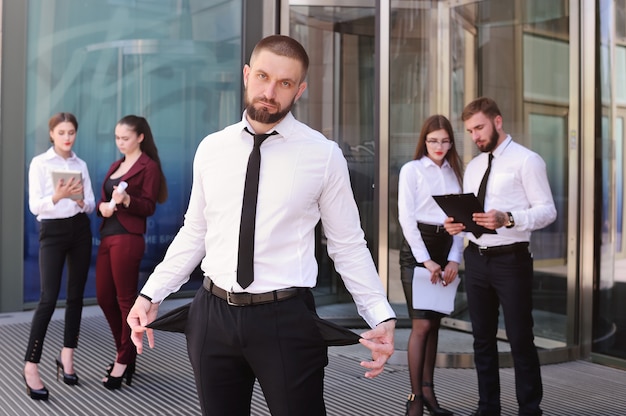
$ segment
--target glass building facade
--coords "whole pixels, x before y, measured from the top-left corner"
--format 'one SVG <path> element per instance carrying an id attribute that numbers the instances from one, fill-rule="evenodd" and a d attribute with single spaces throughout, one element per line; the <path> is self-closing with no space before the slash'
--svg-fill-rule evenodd
<path id="1" fill-rule="evenodd" d="M 477 96 L 492 96 L 503 111 L 505 131 L 544 158 L 559 217 L 552 225 L 533 233 L 531 244 L 535 261 L 535 331 L 543 362 L 592 357 L 596 360 L 626 367 L 626 312 L 618 306 L 626 301 L 626 245 L 624 234 L 626 79 L 626 0 L 464 0 L 460 1 L 366 0 L 123 0 L 31 0 L 19 2 L 0 1 L 2 17 L 2 65 L 0 75 L 0 195 L 0 312 L 32 309 L 39 297 L 38 250 L 38 223 L 27 208 L 29 159 L 49 148 L 47 119 L 59 110 L 75 113 L 80 123 L 75 152 L 87 162 L 97 197 L 108 166 L 118 157 L 113 133 L 116 122 L 127 113 L 145 116 L 151 124 L 169 185 L 170 197 L 149 220 L 142 276 L 147 277 L 182 223 L 191 184 L 191 163 L 197 143 L 208 134 L 240 119 L 242 108 L 241 70 L 253 46 L 264 34 L 285 33 L 297 38 L 310 53 L 309 87 L 294 108 L 294 115 L 339 144 L 348 160 L 353 188 L 367 240 L 392 303 L 404 304 L 397 261 L 401 235 L 397 217 L 397 181 L 400 167 L 412 157 L 422 121 L 431 114 L 442 113 L 451 119 L 464 163 L 476 154 L 475 146 L 465 135 L 459 116 L 465 104 Z M 325 253 L 325 240 L 321 226 L 317 236 L 320 276 L 315 292 L 319 303 L 351 302 Z M 443 323 L 464 332 L 471 329 L 462 282 L 453 312 Z M 95 299 L 95 264 L 99 219 L 93 214 L 94 251 L 86 298 Z M 200 282 L 196 272 L 181 294 L 191 294 Z"/>

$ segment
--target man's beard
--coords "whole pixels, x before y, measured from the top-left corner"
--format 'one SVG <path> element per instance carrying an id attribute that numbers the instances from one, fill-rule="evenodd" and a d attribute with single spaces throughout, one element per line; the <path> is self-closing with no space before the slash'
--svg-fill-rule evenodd
<path id="1" fill-rule="evenodd" d="M 264 124 L 275 124 L 282 120 L 291 110 L 295 102 L 295 98 L 285 109 L 281 109 L 279 104 L 273 100 L 268 100 L 260 98 L 253 99 L 251 104 L 246 93 L 244 102 L 247 115 L 251 120 Z M 266 102 L 275 106 L 278 108 L 277 112 L 273 114 L 268 111 L 266 107 L 256 108 L 253 104 L 257 102 Z"/>
<path id="2" fill-rule="evenodd" d="M 495 148 L 497 144 L 499 138 L 499 134 L 497 130 L 496 131 L 495 123 L 491 122 L 492 126 L 492 133 L 488 142 L 484 147 L 480 148 L 481 152 L 492 152 Z"/>

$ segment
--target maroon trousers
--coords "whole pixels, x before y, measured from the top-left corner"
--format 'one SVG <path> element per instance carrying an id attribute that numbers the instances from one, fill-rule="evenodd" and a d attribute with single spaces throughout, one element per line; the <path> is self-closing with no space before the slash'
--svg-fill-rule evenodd
<path id="1" fill-rule="evenodd" d="M 126 319 L 137 295 L 140 264 L 145 250 L 145 241 L 143 235 L 131 234 L 120 234 L 103 237 L 99 246 L 96 263 L 96 289 L 98 302 L 108 322 L 114 339 L 117 352 L 116 361 L 121 364 L 130 364 L 135 362 L 136 356 L 136 348 L 130 338 L 131 332 Z"/>

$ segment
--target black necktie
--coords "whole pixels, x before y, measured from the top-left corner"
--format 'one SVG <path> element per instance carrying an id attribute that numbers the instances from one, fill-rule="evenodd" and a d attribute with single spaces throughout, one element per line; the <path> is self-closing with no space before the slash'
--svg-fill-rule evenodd
<path id="1" fill-rule="evenodd" d="M 261 158 L 260 147 L 264 140 L 271 135 L 277 134 L 277 131 L 267 134 L 254 134 L 245 127 L 245 131 L 254 137 L 254 145 L 249 157 L 244 187 L 239 239 L 238 261 L 237 272 L 237 281 L 240 286 L 245 289 L 254 281 L 254 238 L 259 179 L 259 174 Z"/>
<path id="2" fill-rule="evenodd" d="M 489 155 L 487 168 L 480 184 L 478 193 L 477 198 L 479 201 L 481 205 L 484 209 L 484 204 L 488 179 L 490 172 L 492 164 L 493 155 L 490 151 Z"/>

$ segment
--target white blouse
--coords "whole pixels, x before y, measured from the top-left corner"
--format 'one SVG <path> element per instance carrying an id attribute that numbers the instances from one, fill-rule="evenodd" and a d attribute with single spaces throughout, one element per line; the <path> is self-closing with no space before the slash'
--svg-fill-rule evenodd
<path id="1" fill-rule="evenodd" d="M 79 213 L 92 213 L 95 207 L 95 199 L 86 163 L 71 152 L 71 156 L 66 159 L 60 156 L 50 147 L 46 152 L 36 156 L 31 160 L 29 171 L 29 209 L 36 216 L 38 221 L 45 219 L 58 219 L 69 218 Z M 59 200 L 55 205 L 52 201 L 55 187 L 51 172 L 55 170 L 71 170 L 80 171 L 83 179 L 84 197 L 84 205 L 82 209 L 73 199 L 67 198 Z"/>
<path id="2" fill-rule="evenodd" d="M 412 160 L 403 165 L 399 173 L 398 207 L 399 220 L 403 234 L 411 248 L 412 253 L 418 263 L 431 259 L 417 226 L 417 222 L 435 225 L 442 225 L 447 216 L 431 196 L 436 195 L 460 193 L 461 188 L 452 168 L 446 160 L 440 167 L 428 157 L 425 156 L 418 160 Z M 460 263 L 462 258 L 463 240 L 462 236 L 456 235 L 453 239 L 453 244 L 448 255 L 448 261 L 454 261 Z"/>

